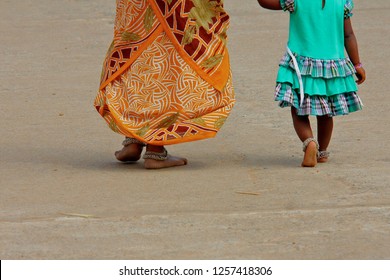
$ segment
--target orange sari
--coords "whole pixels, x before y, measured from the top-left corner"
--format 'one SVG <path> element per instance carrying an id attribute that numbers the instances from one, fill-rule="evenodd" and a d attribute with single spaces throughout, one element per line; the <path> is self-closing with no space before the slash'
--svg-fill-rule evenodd
<path id="1" fill-rule="evenodd" d="M 229 15 L 223 10 L 223 0 L 117 0 L 116 18 L 113 41 L 108 51 L 103 67 L 100 90 L 93 104 L 113 131 L 152 145 L 166 145 L 191 141 L 214 137 L 227 118 L 235 102 L 232 84 L 228 52 L 226 46 L 226 34 L 229 24 Z"/>

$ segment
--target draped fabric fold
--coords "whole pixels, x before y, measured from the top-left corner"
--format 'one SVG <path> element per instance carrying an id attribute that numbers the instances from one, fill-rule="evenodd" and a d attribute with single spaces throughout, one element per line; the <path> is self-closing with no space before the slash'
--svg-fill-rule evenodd
<path id="1" fill-rule="evenodd" d="M 103 66 L 100 89 L 95 101 L 95 107 L 108 123 L 113 130 L 126 136 L 136 138 L 146 143 L 157 145 L 166 145 L 203 139 L 215 136 L 229 114 L 234 104 L 234 95 L 232 85 L 228 51 L 226 45 L 229 16 L 223 9 L 223 0 L 117 0 L 116 16 L 113 41 L 107 53 Z"/>

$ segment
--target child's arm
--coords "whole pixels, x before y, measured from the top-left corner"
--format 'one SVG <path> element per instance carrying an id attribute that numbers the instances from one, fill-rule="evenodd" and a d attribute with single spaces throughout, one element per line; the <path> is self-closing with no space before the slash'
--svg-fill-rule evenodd
<path id="1" fill-rule="evenodd" d="M 264 8 L 274 10 L 281 10 L 282 8 L 280 2 L 280 0 L 258 0 L 259 4 Z"/>
<path id="2" fill-rule="evenodd" d="M 366 74 L 364 69 L 361 65 L 359 54 L 357 41 L 355 35 L 353 31 L 352 24 L 350 18 L 344 20 L 344 44 L 349 57 L 355 66 L 357 72 L 356 75 L 358 79 L 356 83 L 361 84 L 365 81 L 366 77 Z"/>

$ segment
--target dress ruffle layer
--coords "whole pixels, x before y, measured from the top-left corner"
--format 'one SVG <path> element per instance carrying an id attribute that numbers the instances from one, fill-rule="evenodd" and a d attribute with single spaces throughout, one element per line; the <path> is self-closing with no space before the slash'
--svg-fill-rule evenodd
<path id="1" fill-rule="evenodd" d="M 316 95 L 312 96 L 305 94 L 302 106 L 299 103 L 299 94 L 290 85 L 283 83 L 285 84 L 278 84 L 275 93 L 275 100 L 278 101 L 281 108 L 294 106 L 297 110 L 297 114 L 302 116 L 307 115 L 323 116 L 326 115 L 331 116 L 346 115 L 353 112 L 361 110 L 363 106 L 362 102 L 356 92 L 348 92 L 341 94 L 330 96 L 322 96 Z"/>
<path id="2" fill-rule="evenodd" d="M 318 77 L 307 76 L 302 74 L 302 78 L 303 86 L 305 94 L 312 96 L 314 95 L 329 96 L 335 95 L 343 93 L 357 91 L 358 89 L 353 75 L 343 77 L 337 77 L 330 79 L 326 79 Z M 277 83 L 287 83 L 292 86 L 293 89 L 299 90 L 300 87 L 299 80 L 295 71 L 289 67 L 280 66 L 277 78 Z"/>
<path id="3" fill-rule="evenodd" d="M 353 75 L 356 72 L 353 64 L 349 58 L 341 59 L 328 60 L 320 59 L 316 59 L 300 55 L 294 54 L 298 64 L 300 71 L 303 76 L 310 76 L 314 78 L 319 78 L 330 79 L 338 77 L 345 77 Z M 279 64 L 279 66 L 289 67 L 295 72 L 293 61 L 289 54 L 285 53 Z"/>
<path id="4" fill-rule="evenodd" d="M 333 60 L 316 59 L 295 54 L 294 55 L 297 61 L 298 67 L 301 73 L 304 91 L 305 94 L 312 96 L 316 95 L 329 96 L 350 92 L 354 92 L 358 90 L 354 77 L 355 69 L 349 58 Z M 277 83 L 287 83 L 294 89 L 299 91 L 300 86 L 298 77 L 292 59 L 288 53 L 286 53 L 279 63 L 279 70 L 277 78 Z"/>

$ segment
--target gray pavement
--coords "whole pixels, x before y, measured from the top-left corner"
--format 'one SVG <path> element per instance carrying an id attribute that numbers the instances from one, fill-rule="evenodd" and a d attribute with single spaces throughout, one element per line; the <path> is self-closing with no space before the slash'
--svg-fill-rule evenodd
<path id="1" fill-rule="evenodd" d="M 273 99 L 274 82 L 279 60 L 283 53 L 287 35 L 288 15 L 283 13 L 262 10 L 254 0 L 225 0 L 232 22 L 229 40 L 237 104 L 227 123 L 215 139 L 168 147 L 172 153 L 188 157 L 190 163 L 187 167 L 147 172 L 140 164 L 119 164 L 113 157 L 114 150 L 120 148 L 122 137 L 111 132 L 92 106 L 98 85 L 102 61 L 112 35 L 115 1 L 57 0 L 0 0 L 0 58 L 0 117 L 0 259 L 390 259 L 390 118 L 387 80 L 389 76 L 390 4 L 388 0 L 355 0 L 356 8 L 353 23 L 359 42 L 361 56 L 368 73 L 368 80 L 361 88 L 360 94 L 365 104 L 364 111 L 336 119 L 330 162 L 312 169 L 300 169 L 301 145 L 293 130 L 288 109 L 279 109 Z"/>

